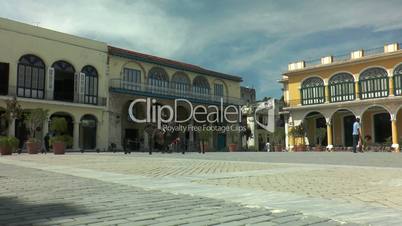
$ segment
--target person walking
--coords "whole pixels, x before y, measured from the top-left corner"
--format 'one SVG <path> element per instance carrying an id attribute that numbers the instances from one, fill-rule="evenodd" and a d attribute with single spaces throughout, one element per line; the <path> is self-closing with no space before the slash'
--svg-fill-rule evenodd
<path id="1" fill-rule="evenodd" d="M 360 119 L 358 118 L 357 117 L 353 125 L 353 133 L 352 131 L 353 139 L 353 152 L 356 153 L 357 153 L 358 146 L 360 149 L 361 139 L 361 132 Z"/>
<path id="2" fill-rule="evenodd" d="M 42 154 L 45 153 L 45 155 L 48 151 L 49 153 L 49 145 L 50 137 L 49 133 L 46 133 L 45 137 L 44 135 L 44 149 L 41 150 L 43 151 Z"/>

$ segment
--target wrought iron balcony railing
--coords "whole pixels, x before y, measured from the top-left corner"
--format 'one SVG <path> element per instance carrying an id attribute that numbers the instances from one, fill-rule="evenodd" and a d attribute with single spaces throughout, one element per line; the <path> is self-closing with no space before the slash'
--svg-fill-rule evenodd
<path id="1" fill-rule="evenodd" d="M 107 97 L 91 96 L 87 96 L 83 95 L 79 96 L 80 95 L 75 95 L 76 97 L 72 100 L 71 101 L 67 100 L 68 99 L 63 100 L 59 98 L 52 97 L 51 99 L 49 95 L 48 96 L 45 89 L 41 95 L 37 95 L 36 94 L 37 98 L 31 97 L 31 95 L 27 95 L 30 93 L 25 93 L 22 95 L 17 93 L 17 87 L 13 86 L 8 86 L 8 88 L 7 92 L 4 92 L 0 93 L 0 95 L 12 97 L 30 98 L 32 99 L 41 100 L 58 101 L 74 103 L 91 105 L 100 106 L 106 106 L 107 101 Z"/>
<path id="2" fill-rule="evenodd" d="M 169 99 L 176 99 L 180 98 L 187 99 L 192 102 L 204 103 L 209 104 L 209 103 L 213 104 L 220 103 L 222 97 L 224 104 L 228 104 L 243 105 L 244 101 L 238 97 L 220 96 L 214 95 L 204 89 L 200 89 L 194 86 L 186 85 L 175 83 L 164 82 L 159 84 L 155 83 L 150 84 L 146 83 L 140 83 L 128 82 L 121 79 L 111 79 L 110 84 L 110 88 L 111 92 L 130 94 L 135 95 L 155 97 L 159 97 Z"/>

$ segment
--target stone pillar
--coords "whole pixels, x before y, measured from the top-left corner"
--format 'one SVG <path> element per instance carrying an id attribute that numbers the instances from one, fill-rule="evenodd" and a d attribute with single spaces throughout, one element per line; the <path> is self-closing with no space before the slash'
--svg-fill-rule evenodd
<path id="1" fill-rule="evenodd" d="M 148 151 L 149 149 L 149 136 L 147 132 L 144 132 L 144 148 L 143 146 L 144 150 Z"/>
<path id="2" fill-rule="evenodd" d="M 329 103 L 330 101 L 330 94 L 329 96 L 330 92 L 328 83 L 325 87 L 324 85 L 324 91 L 325 99 L 325 103 Z"/>
<path id="3" fill-rule="evenodd" d="M 295 142 L 294 138 L 291 134 L 292 128 L 293 130 L 292 126 L 289 126 L 288 131 L 288 142 L 289 146 L 288 150 L 289 149 L 288 151 L 292 151 L 294 150 L 294 146 Z"/>
<path id="4" fill-rule="evenodd" d="M 194 123 L 195 122 L 191 119 L 189 126 L 189 136 L 188 147 L 188 151 L 193 151 L 194 147 L 194 129 L 193 131 L 194 127 L 193 129 Z"/>
<path id="5" fill-rule="evenodd" d="M 360 98 L 359 82 L 357 80 L 355 83 L 355 96 L 356 98 L 354 99 L 359 100 Z"/>
<path id="6" fill-rule="evenodd" d="M 328 143 L 327 148 L 328 150 L 332 150 L 333 146 L 333 136 L 332 125 L 330 120 L 327 120 L 327 145 Z"/>
<path id="7" fill-rule="evenodd" d="M 79 150 L 79 131 L 80 123 L 75 121 L 74 123 L 73 136 L 73 149 L 75 150 Z"/>
<path id="8" fill-rule="evenodd" d="M 46 119 L 44 122 L 43 129 L 43 136 L 45 136 L 49 131 L 49 125 L 50 119 Z"/>
<path id="9" fill-rule="evenodd" d="M 15 122 L 16 122 L 15 118 L 12 118 L 9 125 L 8 131 L 8 135 L 11 136 L 15 136 Z"/>
<path id="10" fill-rule="evenodd" d="M 394 152 L 399 152 L 399 148 L 398 135 L 397 122 L 396 117 L 392 117 L 391 119 L 392 131 L 392 148 L 396 151 Z"/>

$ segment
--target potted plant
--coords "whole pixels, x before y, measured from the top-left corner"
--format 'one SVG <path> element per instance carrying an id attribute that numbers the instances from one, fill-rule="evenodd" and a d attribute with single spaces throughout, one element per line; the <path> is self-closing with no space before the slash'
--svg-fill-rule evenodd
<path id="1" fill-rule="evenodd" d="M 295 138 L 296 138 L 295 143 L 295 151 L 305 151 L 306 149 L 306 147 L 304 141 L 305 132 L 303 124 L 299 124 L 301 125 L 295 126 L 290 130 L 289 134 Z"/>
<path id="2" fill-rule="evenodd" d="M 212 131 L 207 129 L 208 128 L 203 128 L 203 129 L 199 131 L 200 149 L 200 153 L 204 153 L 203 154 L 207 151 L 208 151 L 209 143 L 209 141 L 212 135 Z"/>
<path id="3" fill-rule="evenodd" d="M 50 144 L 51 144 L 53 148 L 54 154 L 64 154 L 65 152 L 65 147 L 68 146 L 72 145 L 74 139 L 70 136 L 65 134 L 67 131 L 67 122 L 65 118 L 61 117 L 53 117 L 51 121 L 51 131 L 55 133 L 55 137 L 54 135 L 50 140 Z"/>
<path id="4" fill-rule="evenodd" d="M 318 142 L 315 147 L 315 151 L 321 151 L 322 149 L 321 144 L 322 146 L 323 139 L 325 138 L 326 134 L 327 133 L 326 128 L 316 128 L 315 132 L 315 136 Z"/>
<path id="5" fill-rule="evenodd" d="M 285 133 L 285 129 L 283 128 L 275 128 L 275 130 L 273 134 L 272 135 L 274 146 L 274 151 L 277 152 L 281 152 L 283 149 L 283 142 L 286 136 Z"/>
<path id="6" fill-rule="evenodd" d="M 229 135 L 231 139 L 231 143 L 229 144 L 229 148 L 228 146 L 230 152 L 235 152 L 237 149 L 238 133 L 235 132 L 237 131 L 234 131 L 230 130 L 229 133 Z"/>
<path id="7" fill-rule="evenodd" d="M 36 138 L 36 131 L 41 130 L 42 130 L 43 125 L 48 116 L 48 112 L 49 111 L 38 108 L 39 109 L 34 109 L 29 112 L 25 114 L 25 123 L 28 129 L 29 133 L 29 137 L 27 143 L 26 141 L 26 146 L 29 154 L 36 154 L 39 152 L 40 146 L 40 142 L 41 141 Z"/>
<path id="8" fill-rule="evenodd" d="M 14 150 L 18 147 L 19 141 L 17 138 L 10 136 L 1 136 L 0 139 L 0 151 L 1 155 L 11 155 Z"/>

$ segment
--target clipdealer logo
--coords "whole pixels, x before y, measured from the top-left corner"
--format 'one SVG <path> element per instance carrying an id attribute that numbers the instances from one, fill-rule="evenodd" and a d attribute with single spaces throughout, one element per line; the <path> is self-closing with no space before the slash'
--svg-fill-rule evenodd
<path id="1" fill-rule="evenodd" d="M 186 99 L 175 99 L 174 106 L 166 105 L 158 105 L 156 99 L 146 98 L 139 98 L 130 103 L 128 111 L 129 116 L 132 121 L 138 123 L 156 123 L 158 129 L 162 129 L 162 124 L 173 123 L 184 123 L 193 120 L 197 123 L 201 124 L 224 123 L 222 122 L 233 123 L 241 123 L 241 106 L 231 105 L 224 106 L 223 98 L 221 98 L 219 107 L 215 105 L 210 105 L 206 106 L 202 105 L 193 106 L 191 102 Z M 136 116 L 134 112 L 135 106 L 140 103 L 146 103 L 146 117 L 141 119 Z M 179 120 L 178 117 L 178 106 L 187 106 L 189 113 L 187 118 Z"/>

